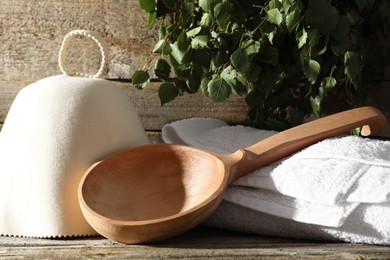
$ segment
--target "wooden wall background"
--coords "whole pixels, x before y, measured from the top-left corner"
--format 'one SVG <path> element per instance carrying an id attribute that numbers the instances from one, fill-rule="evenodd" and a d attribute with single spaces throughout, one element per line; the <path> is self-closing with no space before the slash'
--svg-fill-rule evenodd
<path id="1" fill-rule="evenodd" d="M 110 52 L 108 66 L 105 77 L 112 79 L 129 79 L 134 70 L 147 66 L 154 57 L 151 51 L 156 40 L 154 31 L 149 31 L 146 27 L 146 18 L 138 6 L 138 0 L 56 0 L 46 1 L 24 0 L 0 0 L 0 128 L 4 121 L 10 106 L 20 89 L 31 83 L 47 76 L 56 75 L 60 73 L 57 62 L 58 52 L 63 38 L 69 31 L 77 29 L 87 29 L 95 31 L 102 35 L 108 43 Z M 145 128 L 151 133 L 159 131 L 164 124 L 176 120 L 191 117 L 198 116 L 219 118 L 233 124 L 242 123 L 246 116 L 246 106 L 242 98 L 232 97 L 226 102 L 218 104 L 212 102 L 200 94 L 182 96 L 174 101 L 161 107 L 159 102 L 156 83 L 143 91 L 135 89 L 128 82 L 115 82 L 126 91 L 138 110 L 140 116 Z M 94 69 L 93 64 L 97 65 L 98 53 L 84 53 L 84 49 L 80 48 L 81 44 L 75 41 L 68 56 L 67 65 L 72 68 L 79 64 L 87 64 L 79 69 Z M 373 104 L 380 108 L 390 117 L 390 85 L 387 81 L 384 88 L 369 97 L 368 104 Z M 383 134 L 390 136 L 390 127 Z M 88 41 L 81 43 L 88 45 Z"/>
<path id="2" fill-rule="evenodd" d="M 146 17 L 139 8 L 137 0 L 58 0 L 46 1 L 24 0 L 0 0 L 0 125 L 3 123 L 12 102 L 20 89 L 33 82 L 48 76 L 60 74 L 57 60 L 59 51 L 63 38 L 69 31 L 77 29 L 86 29 L 96 31 L 107 41 L 109 48 L 108 68 L 104 76 L 111 79 L 129 79 L 134 70 L 147 67 L 153 57 L 151 51 L 156 40 L 154 31 L 149 31 L 146 26 Z M 115 82 L 121 87 L 125 89 L 138 110 L 144 126 L 148 131 L 153 132 L 160 130 L 163 125 L 175 120 L 196 116 L 217 117 L 232 123 L 242 123 L 245 119 L 246 106 L 240 98 L 231 98 L 228 102 L 221 104 L 216 104 L 201 95 L 183 96 L 161 108 L 158 96 L 156 83 L 141 91 L 132 87 L 130 83 L 122 82 Z M 87 53 L 86 57 L 79 56 L 86 49 L 80 48 L 81 44 L 89 45 L 89 41 L 76 40 L 69 48 L 69 53 L 66 66 L 70 69 L 81 63 L 86 64 L 85 68 L 78 68 L 94 70 L 93 66 L 100 57 L 95 53 Z"/>

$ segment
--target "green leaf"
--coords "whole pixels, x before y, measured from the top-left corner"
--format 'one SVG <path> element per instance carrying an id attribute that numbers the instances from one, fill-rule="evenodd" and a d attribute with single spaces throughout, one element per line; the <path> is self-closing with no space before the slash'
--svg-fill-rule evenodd
<path id="1" fill-rule="evenodd" d="M 344 58 L 344 73 L 351 78 L 353 83 L 355 84 L 359 84 L 361 80 L 361 75 L 363 64 L 363 60 L 362 56 L 358 53 L 350 51 L 345 53 Z"/>
<path id="2" fill-rule="evenodd" d="M 180 48 L 178 49 L 184 52 L 187 51 L 190 45 L 190 40 L 187 36 L 186 33 L 182 32 L 177 39 L 175 43 L 177 43 L 177 47 Z"/>
<path id="3" fill-rule="evenodd" d="M 164 55 L 169 54 L 172 50 L 169 44 L 167 44 L 165 40 L 159 40 L 156 44 L 153 50 L 153 53 L 157 53 L 164 54 Z"/>
<path id="4" fill-rule="evenodd" d="M 208 0 L 199 0 L 198 4 L 205 12 L 209 12 L 210 10 L 210 2 L 212 1 Z"/>
<path id="5" fill-rule="evenodd" d="M 212 100 L 217 102 L 221 102 L 227 99 L 231 93 L 231 89 L 224 79 L 223 79 L 218 75 L 214 75 L 214 76 L 208 84 L 208 91 L 209 95 Z"/>
<path id="6" fill-rule="evenodd" d="M 200 33 L 200 32 L 202 29 L 202 27 L 200 26 L 198 27 L 197 27 L 193 29 L 190 30 L 186 33 L 187 37 L 191 37 L 195 36 Z"/>
<path id="7" fill-rule="evenodd" d="M 226 28 L 226 27 L 230 20 L 231 14 L 232 9 L 233 5 L 227 2 L 221 2 L 223 3 L 218 3 L 214 8 L 214 15 L 217 23 L 222 29 Z"/>
<path id="8" fill-rule="evenodd" d="M 175 78 L 184 79 L 182 80 L 187 80 L 190 75 L 191 70 L 191 66 L 187 65 L 189 64 L 184 64 L 182 65 L 174 66 L 173 69 L 174 67 Z"/>
<path id="9" fill-rule="evenodd" d="M 235 70 L 232 66 L 227 66 L 221 73 L 221 78 L 225 80 L 226 82 L 230 87 L 234 95 L 240 95 L 244 92 L 245 88 L 245 87 L 240 80 L 242 80 L 243 76 Z"/>
<path id="10" fill-rule="evenodd" d="M 201 22 L 200 20 L 199 25 L 204 26 L 210 26 L 212 23 L 212 15 L 209 13 L 205 13 L 202 15 Z"/>
<path id="11" fill-rule="evenodd" d="M 153 26 L 156 20 L 157 11 L 156 13 L 155 11 L 150 13 L 149 12 L 148 21 L 148 27 L 150 30 Z"/>
<path id="12" fill-rule="evenodd" d="M 310 42 L 311 47 L 312 46 L 316 46 L 318 43 L 320 39 L 320 37 L 319 30 L 315 28 L 311 29 L 307 32 L 307 34 L 308 38 Z"/>
<path id="13" fill-rule="evenodd" d="M 290 33 L 293 32 L 298 25 L 299 23 L 299 18 L 300 18 L 298 13 L 294 10 L 293 11 L 287 14 L 286 17 L 286 24 L 287 28 Z"/>
<path id="14" fill-rule="evenodd" d="M 243 89 L 242 92 L 246 91 L 246 93 L 250 93 L 249 92 L 254 90 L 254 85 L 247 80 L 247 78 L 240 73 L 238 72 L 236 76 L 237 85 L 238 87 Z M 240 92 L 238 91 L 236 90 L 236 92 Z"/>
<path id="15" fill-rule="evenodd" d="M 277 32 L 277 29 L 275 29 L 275 30 L 269 33 L 267 37 L 269 41 L 271 44 L 272 45 L 273 45 L 273 41 L 274 37 Z"/>
<path id="16" fill-rule="evenodd" d="M 266 48 L 263 54 L 262 61 L 266 63 L 274 66 L 278 64 L 279 62 L 279 52 L 277 48 L 271 46 Z"/>
<path id="17" fill-rule="evenodd" d="M 272 9 L 267 12 L 267 20 L 272 23 L 278 25 L 280 25 L 282 23 L 283 19 L 281 12 L 276 8 Z"/>
<path id="18" fill-rule="evenodd" d="M 306 63 L 304 64 L 302 68 L 305 75 L 308 79 L 311 84 L 313 84 L 316 82 L 320 72 L 321 68 L 320 64 L 316 61 L 311 59 Z"/>
<path id="19" fill-rule="evenodd" d="M 361 136 L 361 128 L 355 128 L 352 130 L 352 134 L 355 136 Z"/>
<path id="20" fill-rule="evenodd" d="M 147 86 L 147 85 L 149 82 L 150 76 L 146 71 L 138 70 L 134 72 L 132 76 L 132 84 L 137 88 L 142 89 Z"/>
<path id="21" fill-rule="evenodd" d="M 311 52 L 311 48 L 309 44 L 305 44 L 301 49 L 299 53 L 299 55 L 300 61 L 302 65 L 301 69 L 303 66 L 303 64 L 308 63 L 311 58 L 312 53 Z"/>
<path id="22" fill-rule="evenodd" d="M 260 49 L 261 45 L 259 41 L 256 41 L 251 39 L 246 42 L 243 47 L 245 50 L 248 56 L 249 57 L 253 55 L 254 55 L 258 54 Z"/>
<path id="23" fill-rule="evenodd" d="M 195 11 L 195 7 L 194 3 L 190 2 L 184 2 L 182 5 L 181 12 L 184 17 L 192 17 L 192 15 L 193 15 Z M 174 0 L 176 1 L 178 0 Z"/>
<path id="24" fill-rule="evenodd" d="M 185 51 L 182 51 L 179 47 L 179 42 L 176 41 L 175 43 L 171 44 L 170 43 L 171 50 L 170 54 L 175 60 L 178 64 L 182 64 L 183 63 L 183 59 L 185 55 Z"/>
<path id="25" fill-rule="evenodd" d="M 286 14 L 291 7 L 295 1 L 293 0 L 284 0 L 283 2 L 282 0 L 283 9 Z"/>
<path id="26" fill-rule="evenodd" d="M 163 59 L 158 59 L 155 65 L 155 73 L 157 77 L 164 80 L 168 80 L 170 76 L 171 71 L 171 67 L 167 61 Z"/>
<path id="27" fill-rule="evenodd" d="M 202 48 L 206 48 L 208 47 L 209 37 L 208 35 L 199 35 L 195 37 L 191 40 L 191 47 L 194 49 Z"/>
<path id="28" fill-rule="evenodd" d="M 196 65 L 201 66 L 205 68 L 209 68 L 210 67 L 211 57 L 209 53 L 206 49 L 195 49 L 197 50 L 193 50 L 193 57 L 192 55 L 193 60 L 193 64 Z"/>
<path id="29" fill-rule="evenodd" d="M 246 96 L 245 99 L 246 103 L 250 108 L 255 109 L 258 107 L 258 98 L 256 91 L 251 91 L 253 92 L 249 92 Z"/>
<path id="30" fill-rule="evenodd" d="M 177 89 L 180 96 L 183 92 L 190 92 L 188 87 L 186 81 L 181 79 L 175 78 L 174 81 L 175 86 Z"/>
<path id="31" fill-rule="evenodd" d="M 326 0 L 309 0 L 309 8 L 305 12 L 305 16 L 304 14 L 306 24 L 312 28 L 318 28 L 321 34 L 325 34 L 331 32 L 335 27 L 337 25 L 339 16 L 338 11 L 335 7 L 331 5 L 330 1 Z"/>
<path id="32" fill-rule="evenodd" d="M 207 96 L 207 97 L 211 98 L 210 95 L 208 88 L 208 85 L 212 78 L 210 75 L 211 74 L 204 74 L 201 79 L 201 86 L 200 84 L 201 89 L 205 96 Z"/>
<path id="33" fill-rule="evenodd" d="M 315 115 L 318 117 L 321 115 L 321 105 L 322 99 L 318 96 L 314 98 L 312 97 L 310 97 L 310 101 L 311 107 Z"/>
<path id="34" fill-rule="evenodd" d="M 234 85 L 234 80 L 235 82 L 236 78 L 237 71 L 230 65 L 223 70 L 220 75 L 222 79 L 224 79 L 227 83 L 227 84 L 231 86 Z"/>
<path id="35" fill-rule="evenodd" d="M 191 71 L 191 73 L 188 79 L 188 81 L 189 93 L 193 93 L 197 92 L 201 83 L 201 79 L 203 74 L 203 70 L 199 67 L 195 66 Z"/>
<path id="36" fill-rule="evenodd" d="M 321 84 L 321 88 L 322 86 L 323 88 L 328 90 L 333 88 L 335 87 L 337 83 L 336 79 L 331 76 L 329 76 L 324 78 Z"/>
<path id="37" fill-rule="evenodd" d="M 249 59 L 247 53 L 244 48 L 239 48 L 232 54 L 230 59 L 233 66 L 240 72 L 244 74 L 249 67 Z"/>
<path id="38" fill-rule="evenodd" d="M 190 48 L 188 50 L 184 52 L 184 55 L 182 60 L 182 64 L 186 64 L 186 65 L 191 63 L 194 60 L 193 55 L 193 54 L 195 50 Z"/>
<path id="39" fill-rule="evenodd" d="M 253 82 L 253 83 L 257 81 L 260 77 L 261 67 L 257 65 L 252 63 L 249 67 L 244 75 L 249 82 Z"/>
<path id="40" fill-rule="evenodd" d="M 139 5 L 142 10 L 149 13 L 155 10 L 156 6 L 156 1 L 154 0 L 139 0 Z"/>
<path id="41" fill-rule="evenodd" d="M 302 48 L 306 43 L 307 41 L 308 35 L 306 31 L 304 30 L 306 29 L 302 29 L 296 36 L 297 46 L 298 44 L 298 49 Z"/>
<path id="42" fill-rule="evenodd" d="M 281 1 L 279 0 L 270 0 L 268 5 L 269 9 L 280 9 L 282 6 Z"/>
<path id="43" fill-rule="evenodd" d="M 331 36 L 333 40 L 332 42 L 332 46 L 333 50 L 336 55 L 341 55 L 345 53 L 349 48 L 351 43 L 350 44 L 350 39 L 349 35 L 350 31 L 350 25 L 348 17 L 343 15 L 339 15 L 339 21 L 335 29 L 332 31 Z"/>
<path id="44" fill-rule="evenodd" d="M 216 52 L 213 56 L 213 61 L 214 65 L 218 67 L 222 65 L 228 61 L 229 60 L 229 56 L 228 45 L 224 43 L 219 47 L 218 48 Z"/>
<path id="45" fill-rule="evenodd" d="M 263 36 L 266 35 L 267 35 L 271 32 L 275 31 L 277 27 L 275 25 L 270 23 L 271 22 L 265 21 L 260 24 L 260 29 Z"/>
<path id="46" fill-rule="evenodd" d="M 162 107 L 164 104 L 173 100 L 177 97 L 179 93 L 177 88 L 171 83 L 163 83 L 160 85 L 159 92 L 159 96 L 161 104 Z"/>
<path id="47" fill-rule="evenodd" d="M 312 57 L 314 57 L 319 56 L 323 54 L 327 51 L 329 43 L 329 37 L 325 36 L 326 37 L 320 37 L 318 30 L 310 30 L 308 33 L 309 42 L 310 46 L 312 46 L 311 52 Z"/>
<path id="48" fill-rule="evenodd" d="M 165 38 L 167 33 L 166 29 L 167 29 L 165 26 L 161 25 L 158 31 L 159 39 L 160 40 L 166 39 Z"/>

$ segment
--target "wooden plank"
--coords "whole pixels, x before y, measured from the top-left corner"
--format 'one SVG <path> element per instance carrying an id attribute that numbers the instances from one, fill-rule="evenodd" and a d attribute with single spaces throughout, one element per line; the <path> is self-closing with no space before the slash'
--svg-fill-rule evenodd
<path id="1" fill-rule="evenodd" d="M 208 117 L 220 119 L 232 124 L 243 124 L 246 118 L 247 107 L 242 97 L 232 96 L 227 101 L 220 103 L 213 102 L 201 93 L 197 93 L 192 95 L 186 94 L 169 103 L 161 107 L 158 95 L 158 83 L 153 83 L 143 90 L 139 90 L 133 87 L 130 83 L 113 81 L 125 91 L 135 106 L 143 124 L 146 130 L 151 131 L 160 131 L 163 125 L 175 121 L 187 118 L 196 117 Z M 10 107 L 19 90 L 32 82 L 30 81 L 0 81 L 0 123 L 4 121 Z M 387 101 L 390 99 L 390 81 L 386 81 L 379 90 L 372 86 L 373 91 L 368 94 L 367 105 L 372 105 L 377 107 L 390 119 L 390 102 Z M 332 101 L 323 109 L 328 113 L 334 113 L 344 109 L 336 101 Z M 387 128 L 379 136 L 390 137 L 390 123 Z"/>
<path id="2" fill-rule="evenodd" d="M 143 90 L 139 90 L 133 87 L 130 83 L 117 82 L 113 81 L 126 92 L 133 103 L 138 112 L 144 127 L 146 130 L 159 131 L 163 125 L 174 121 L 192 117 L 210 117 L 220 119 L 232 124 L 239 124 L 244 122 L 246 118 L 246 105 L 243 98 L 239 97 L 233 96 L 223 103 L 215 103 L 200 93 L 183 95 L 172 102 L 168 103 L 161 107 L 158 95 L 158 84 L 154 83 Z M 11 105 L 19 90 L 25 86 L 32 83 L 31 81 L 0 81 L 0 122 L 4 122 L 6 116 Z"/>
<path id="3" fill-rule="evenodd" d="M 21 89 L 30 83 L 29 81 L 8 81 L 0 80 L 0 122 L 3 123 L 11 105 L 17 94 Z"/>
<path id="4" fill-rule="evenodd" d="M 371 259 L 386 258 L 390 256 L 390 247 L 357 244 L 335 243 L 321 243 L 310 241 L 290 240 L 286 239 L 265 237 L 251 235 L 204 227 L 198 227 L 188 232 L 172 239 L 149 245 L 126 245 L 110 241 L 101 237 L 61 239 L 44 239 L 0 237 L 0 259 L 29 258 L 50 259 L 54 258 L 69 259 L 93 259 L 97 258 L 134 259 L 203 259 L 207 258 L 216 259 L 256 259 L 260 258 L 285 259 L 295 259 L 301 257 L 308 259 Z"/>
<path id="5" fill-rule="evenodd" d="M 139 90 L 133 87 L 128 83 L 118 83 L 121 87 L 126 88 L 128 94 L 137 109 L 145 129 L 150 130 L 160 130 L 162 126 L 168 123 L 179 120 L 194 117 L 204 117 L 221 119 L 231 124 L 241 124 L 245 122 L 247 107 L 243 98 L 242 97 L 232 96 L 227 100 L 225 102 L 219 103 L 214 102 L 199 92 L 195 94 L 186 94 L 177 98 L 171 102 L 165 104 L 161 107 L 158 95 L 158 84 L 152 84 L 148 87 L 142 90 Z"/>
<path id="6" fill-rule="evenodd" d="M 130 78 L 134 70 L 150 66 L 150 62 L 153 58 L 151 51 L 157 40 L 157 34 L 155 30 L 147 30 L 146 16 L 138 6 L 138 1 L 118 0 L 57 0 L 47 1 L 25 0 L 14 0 L 10 1 L 2 1 L 0 7 L 0 63 L 2 67 L 0 71 L 0 79 L 9 80 L 36 80 L 51 75 L 59 74 L 57 63 L 58 52 L 63 38 L 69 31 L 76 29 L 89 29 L 100 33 L 108 43 L 110 51 L 107 77 L 112 78 Z M 80 63 L 80 49 L 70 54 L 70 68 Z M 386 77 L 390 78 L 390 68 Z"/>
<path id="7" fill-rule="evenodd" d="M 0 79 L 7 80 L 37 80 L 46 76 L 58 74 L 59 70 L 57 63 L 59 49 L 63 38 L 69 31 L 77 29 L 86 29 L 93 30 L 102 35 L 109 45 L 110 53 L 109 58 L 109 70 L 107 75 L 111 78 L 129 78 L 133 71 L 143 67 L 151 59 L 151 50 L 156 40 L 157 35 L 146 27 L 146 17 L 138 5 L 138 1 L 118 0 L 58 0 L 46 1 L 24 0 L 15 0 L 11 1 L 2 1 L 0 7 L 0 62 L 1 66 Z M 79 63 L 80 49 L 70 54 L 70 62 L 69 67 L 75 66 Z"/>
<path id="8" fill-rule="evenodd" d="M 156 132 L 146 131 L 146 133 L 151 144 L 152 143 L 163 143 L 162 136 L 161 137 L 161 132 Z"/>

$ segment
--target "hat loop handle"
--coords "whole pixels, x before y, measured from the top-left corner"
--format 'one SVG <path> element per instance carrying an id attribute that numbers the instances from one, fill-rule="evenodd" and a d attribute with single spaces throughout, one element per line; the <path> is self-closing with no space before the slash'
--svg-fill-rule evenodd
<path id="1" fill-rule="evenodd" d="M 61 72 L 66 75 L 72 76 L 76 76 L 94 78 L 98 78 L 101 76 L 106 65 L 107 55 L 108 51 L 108 47 L 106 43 L 102 37 L 97 33 L 93 31 L 87 30 L 75 30 L 68 33 L 64 38 L 59 52 L 59 56 L 58 61 Z M 90 38 L 95 41 L 98 46 L 101 53 L 101 62 L 100 67 L 96 74 L 93 75 L 91 74 L 80 72 L 70 73 L 66 71 L 63 64 L 66 56 L 66 51 L 71 40 L 74 36 L 81 36 Z"/>

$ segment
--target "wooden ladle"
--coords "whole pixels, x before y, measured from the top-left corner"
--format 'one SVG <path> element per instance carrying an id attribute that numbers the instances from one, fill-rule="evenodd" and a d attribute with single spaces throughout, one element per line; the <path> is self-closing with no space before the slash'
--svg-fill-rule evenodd
<path id="1" fill-rule="evenodd" d="M 298 126 L 277 134 L 251 146 L 233 153 L 224 155 L 211 153 L 183 145 L 165 144 L 155 144 L 137 147 L 115 154 L 91 166 L 82 179 L 78 191 L 80 205 L 85 218 L 98 233 L 114 241 L 131 244 L 149 243 L 175 236 L 192 228 L 206 219 L 217 207 L 221 202 L 224 191 L 228 184 L 247 173 L 293 153 L 320 140 L 346 133 L 355 128 L 363 126 L 362 135 L 369 135 L 374 131 L 381 131 L 387 124 L 387 120 L 378 110 L 372 107 L 363 107 L 339 113 Z"/>

